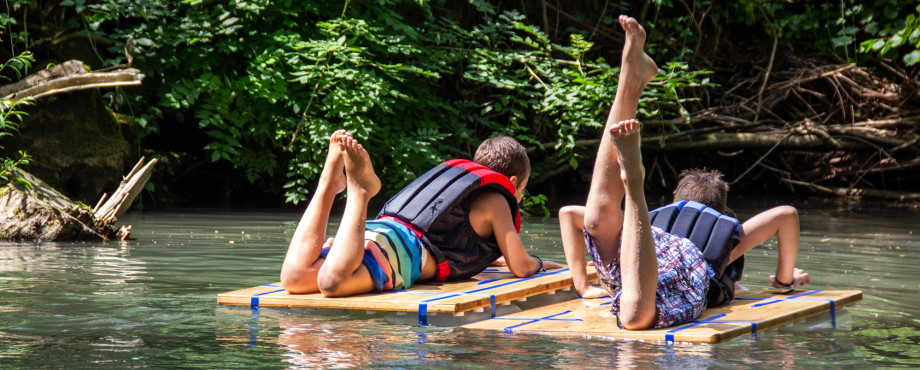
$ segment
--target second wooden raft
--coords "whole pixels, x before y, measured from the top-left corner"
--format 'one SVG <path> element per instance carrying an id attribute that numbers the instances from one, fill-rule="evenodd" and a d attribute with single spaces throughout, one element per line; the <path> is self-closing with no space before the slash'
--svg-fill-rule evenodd
<path id="1" fill-rule="evenodd" d="M 575 299 L 465 325 L 462 328 L 522 333 L 582 335 L 595 335 L 618 339 L 655 340 L 667 342 L 691 342 L 716 343 L 748 333 L 755 334 L 760 331 L 830 311 L 832 326 L 836 327 L 836 309 L 863 299 L 861 291 L 834 291 L 814 290 L 796 292 L 790 295 L 777 295 L 767 291 L 740 291 L 730 304 L 705 310 L 698 319 L 688 324 L 660 329 L 642 330 L 627 330 L 618 328 L 615 318 L 610 311 L 611 298 L 595 299 Z"/>

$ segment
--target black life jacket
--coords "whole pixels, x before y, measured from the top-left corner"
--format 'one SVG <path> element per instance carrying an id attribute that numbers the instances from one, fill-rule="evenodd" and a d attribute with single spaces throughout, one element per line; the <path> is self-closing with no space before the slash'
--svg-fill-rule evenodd
<path id="1" fill-rule="evenodd" d="M 661 207 L 650 212 L 651 224 L 671 234 L 689 239 L 702 251 L 702 255 L 715 273 L 715 277 L 710 280 L 709 292 L 707 296 L 708 306 L 714 307 L 726 304 L 734 298 L 734 282 L 741 279 L 743 267 L 743 256 L 732 263 L 728 263 L 732 249 L 740 243 L 741 231 L 741 223 L 736 219 L 722 214 L 700 203 L 692 201 L 682 201 Z"/>
<path id="2" fill-rule="evenodd" d="M 494 235 L 487 239 L 479 237 L 473 229 L 469 221 L 470 206 L 481 190 L 488 189 L 504 195 L 508 202 L 516 230 L 520 232 L 520 214 L 514 193 L 515 189 L 508 177 L 468 160 L 454 159 L 440 164 L 419 177 L 385 203 L 377 218 L 398 220 L 414 231 L 432 253 L 438 265 L 436 281 L 463 279 L 480 273 L 492 262 L 502 255 Z"/>

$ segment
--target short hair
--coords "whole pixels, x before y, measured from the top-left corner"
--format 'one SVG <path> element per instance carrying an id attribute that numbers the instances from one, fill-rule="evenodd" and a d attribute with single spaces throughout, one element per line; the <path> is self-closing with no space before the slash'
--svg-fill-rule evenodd
<path id="1" fill-rule="evenodd" d="M 674 202 L 685 201 L 696 201 L 714 209 L 721 213 L 726 214 L 730 211 L 727 206 L 727 193 L 729 189 L 729 185 L 722 179 L 723 174 L 717 170 L 708 170 L 704 169 L 695 169 L 685 170 L 680 174 L 678 183 L 674 193 Z"/>
<path id="2" fill-rule="evenodd" d="M 521 181 L 530 175 L 530 162 L 525 149 L 520 143 L 513 138 L 506 136 L 495 136 L 484 141 L 479 145 L 474 155 L 473 161 L 486 167 L 509 178 L 515 176 Z"/>

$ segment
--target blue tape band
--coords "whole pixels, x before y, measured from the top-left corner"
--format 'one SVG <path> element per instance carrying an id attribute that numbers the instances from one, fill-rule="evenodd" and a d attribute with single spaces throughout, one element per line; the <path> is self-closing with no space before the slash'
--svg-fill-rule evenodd
<path id="1" fill-rule="evenodd" d="M 765 302 L 752 305 L 751 308 L 760 307 L 784 301 L 815 301 L 828 302 L 830 310 L 832 327 L 836 329 L 836 305 L 834 299 L 812 298 L 799 298 L 824 291 L 822 290 L 815 290 L 784 298 L 735 298 L 739 300 L 764 301 Z M 718 318 L 726 315 L 722 314 L 709 319 L 700 321 L 696 321 L 689 325 L 669 331 L 666 335 L 666 341 L 673 344 L 673 333 L 682 330 L 705 323 L 741 324 L 750 324 L 752 328 L 752 334 L 756 335 L 757 331 L 756 322 L 750 321 L 714 321 Z"/>
<path id="2" fill-rule="evenodd" d="M 284 289 L 279 289 L 281 290 L 276 290 L 262 293 L 251 296 L 251 300 L 250 305 L 251 308 L 258 308 L 259 306 L 259 296 L 275 293 L 282 292 L 286 290 Z"/>
<path id="3" fill-rule="evenodd" d="M 491 303 L 491 317 L 495 317 L 496 311 L 496 298 L 494 294 L 480 293 L 488 290 L 506 286 L 537 278 L 544 276 L 554 275 L 568 271 L 567 267 L 558 271 L 536 274 L 530 277 L 513 280 L 508 282 L 466 292 L 417 292 L 405 291 L 401 293 L 410 294 L 443 294 L 443 296 L 424 300 L 420 302 L 418 313 L 420 326 L 426 326 L 428 322 L 427 317 L 427 303 L 440 300 L 466 295 L 489 296 Z M 493 281 L 502 279 L 493 279 Z M 482 282 L 476 285 L 486 283 Z"/>
<path id="4" fill-rule="evenodd" d="M 570 310 L 566 310 L 566 311 L 559 313 L 535 319 L 519 318 L 496 318 L 496 320 L 524 320 L 525 322 L 507 327 L 502 330 L 506 333 L 511 333 L 516 328 L 527 325 L 537 322 L 542 321 L 582 321 L 582 319 L 557 319 L 553 317 L 573 312 Z"/>
<path id="5" fill-rule="evenodd" d="M 754 298 L 737 298 L 740 300 L 763 300 L 767 302 L 752 305 L 751 307 L 759 307 L 784 301 L 823 301 L 828 302 L 830 307 L 831 323 L 833 328 L 836 328 L 836 305 L 834 299 L 814 298 L 799 298 L 824 291 L 822 290 L 814 290 L 785 298 L 766 298 L 762 299 Z"/>
<path id="6" fill-rule="evenodd" d="M 493 295 L 490 296 L 491 309 L 490 318 L 495 318 L 496 314 L 496 297 Z"/>
<path id="7" fill-rule="evenodd" d="M 824 290 L 815 290 L 795 295 L 784 298 L 771 298 L 761 299 L 767 301 L 763 303 L 758 303 L 751 306 L 752 307 L 757 307 L 764 306 L 784 301 L 789 300 L 796 300 L 801 297 L 817 293 Z"/>
<path id="8" fill-rule="evenodd" d="M 490 283 L 494 281 L 500 280 L 502 280 L 497 278 L 495 279 L 484 280 L 477 283 L 477 285 L 481 285 Z"/>
<path id="9" fill-rule="evenodd" d="M 559 274 L 567 271 L 570 269 L 566 268 L 551 272 L 547 272 L 536 274 L 526 278 L 522 278 L 510 281 L 505 283 L 479 289 L 468 292 L 466 293 L 476 293 L 487 290 L 506 286 L 515 284 L 534 279 L 545 276 L 549 276 Z"/>
<path id="10" fill-rule="evenodd" d="M 428 325 L 427 316 L 427 304 L 425 303 L 420 303 L 419 305 L 418 316 L 419 325 L 422 326 L 426 326 Z"/>
<path id="11" fill-rule="evenodd" d="M 700 325 L 704 324 L 709 323 L 719 318 L 726 316 L 727 315 L 723 313 L 704 320 L 698 321 L 694 321 L 686 325 L 667 331 L 665 335 L 665 340 L 667 344 L 674 344 L 674 333 L 687 329 Z"/>

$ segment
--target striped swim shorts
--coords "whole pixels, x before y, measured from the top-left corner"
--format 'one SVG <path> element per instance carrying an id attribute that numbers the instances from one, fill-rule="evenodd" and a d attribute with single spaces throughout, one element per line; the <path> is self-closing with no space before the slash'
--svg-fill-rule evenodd
<path id="1" fill-rule="evenodd" d="M 424 247 L 419 239 L 412 231 L 402 224 L 391 220 L 367 220 L 366 224 L 365 237 L 365 249 L 362 263 L 368 270 L 374 282 L 376 291 L 409 289 L 419 276 L 428 257 L 428 250 Z M 330 238 L 325 242 L 320 257 L 326 257 L 332 245 L 334 238 Z"/>

